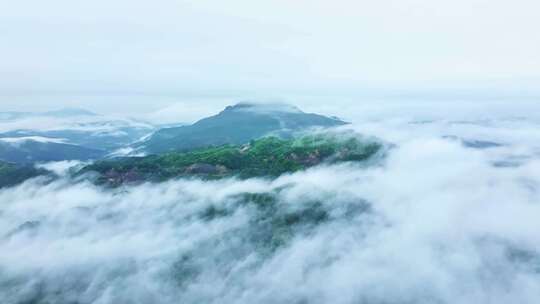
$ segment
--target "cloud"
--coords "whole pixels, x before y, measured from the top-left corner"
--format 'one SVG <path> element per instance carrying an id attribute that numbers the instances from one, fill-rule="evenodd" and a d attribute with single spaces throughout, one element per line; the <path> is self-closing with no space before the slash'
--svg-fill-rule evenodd
<path id="1" fill-rule="evenodd" d="M 38 116 L 31 115 L 28 117 L 23 116 L 15 119 L 0 121 L 0 132 L 6 132 L 18 130 L 49 131 L 69 130 L 74 131 L 101 133 L 113 134 L 121 128 L 129 128 L 127 127 L 146 129 L 151 129 L 155 127 L 152 124 L 144 121 L 115 116 L 102 116 L 72 117 L 56 117 Z"/>
<path id="2" fill-rule="evenodd" d="M 51 162 L 39 164 L 36 165 L 37 168 L 44 169 L 52 172 L 57 175 L 63 177 L 65 177 L 71 172 L 69 171 L 73 169 L 80 168 L 88 163 L 77 161 L 59 161 L 57 162 Z"/>
<path id="3" fill-rule="evenodd" d="M 220 100 L 220 102 L 204 99 L 191 99 L 181 102 L 175 102 L 161 109 L 154 111 L 143 116 L 142 117 L 147 120 L 155 123 L 164 124 L 192 123 L 204 117 L 214 115 L 223 109 L 222 103 L 223 104 L 235 102 L 230 100 Z"/>
<path id="4" fill-rule="evenodd" d="M 135 98 L 141 100 L 136 107 L 139 111 L 151 110 L 157 102 L 163 105 L 185 98 L 211 96 L 249 98 L 259 94 L 276 96 L 338 94 L 352 95 L 375 91 L 382 96 L 389 92 L 428 91 L 447 89 L 441 95 L 450 92 L 456 95 L 456 87 L 466 94 L 476 90 L 485 95 L 536 94 L 540 78 L 538 53 L 540 44 L 536 37 L 538 2 L 531 0 L 505 1 L 463 0 L 449 2 L 418 0 L 374 2 L 342 0 L 330 4 L 326 1 L 260 1 L 257 5 L 245 0 L 217 3 L 213 1 L 166 1 L 159 6 L 138 1 L 117 1 L 114 5 L 102 0 L 75 6 L 70 1 L 56 0 L 45 4 L 35 0 L 26 0 L 0 6 L 0 16 L 6 25 L 0 32 L 5 42 L 0 61 L 0 100 L 4 106 L 30 108 L 55 103 L 63 105 L 85 104 L 116 111 L 132 110 Z M 130 7 L 130 15 L 125 14 L 125 7 Z"/>
<path id="5" fill-rule="evenodd" d="M 3 142 L 15 145 L 19 145 L 28 141 L 32 141 L 42 143 L 65 143 L 66 141 L 65 139 L 61 138 L 50 138 L 38 136 L 29 136 L 25 137 L 8 137 L 0 138 L 0 142 Z"/>
<path id="6" fill-rule="evenodd" d="M 8 303 L 37 300 L 59 303 L 156 303 L 363 303 L 537 303 L 540 299 L 540 240 L 539 236 L 540 160 L 535 151 L 538 147 L 533 130 L 537 124 L 533 119 L 485 124 L 482 119 L 466 125 L 437 120 L 426 125 L 394 120 L 361 123 L 349 126 L 397 143 L 386 159 L 368 167 L 349 164 L 319 167 L 271 180 L 262 179 L 205 181 L 190 179 L 112 189 L 106 189 L 87 183 L 62 179 L 49 184 L 35 179 L 17 187 L 0 191 L 0 231 L 6 232 L 0 236 L 0 296 Z M 505 141 L 509 146 L 492 149 L 474 149 L 442 136 L 449 135 L 474 137 L 489 133 L 490 140 Z M 507 157 L 509 153 L 525 153 L 530 158 L 518 166 L 501 168 L 492 165 L 492 160 Z"/>

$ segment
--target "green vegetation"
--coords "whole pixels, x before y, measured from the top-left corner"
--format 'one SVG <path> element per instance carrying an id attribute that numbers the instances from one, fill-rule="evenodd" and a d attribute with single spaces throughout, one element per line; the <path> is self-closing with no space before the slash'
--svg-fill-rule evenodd
<path id="1" fill-rule="evenodd" d="M 331 212 L 321 203 L 316 201 L 298 202 L 293 209 L 280 201 L 280 190 L 263 193 L 246 193 L 234 196 L 232 205 L 210 206 L 199 215 L 201 219 L 208 222 L 231 215 L 240 208 L 250 214 L 249 224 L 224 233 L 217 238 L 210 239 L 199 243 L 192 250 L 182 253 L 174 264 L 171 270 L 171 275 L 179 287 L 184 287 L 197 279 L 203 273 L 208 257 L 196 253 L 207 251 L 221 251 L 216 255 L 217 259 L 233 255 L 242 259 L 253 258 L 255 254 L 265 259 L 289 245 L 295 237 L 311 234 L 322 225 L 332 221 Z M 221 272 L 229 272 L 228 266 L 221 263 L 216 263 L 224 266 L 215 270 Z M 257 263 L 254 259 L 250 261 Z"/>
<path id="2" fill-rule="evenodd" d="M 36 169 L 35 167 L 28 165 L 19 165 L 0 161 L 0 188 L 14 186 L 23 182 L 31 178 L 39 176 L 48 174 L 48 171 L 41 169 Z"/>
<path id="3" fill-rule="evenodd" d="M 381 144 L 372 141 L 368 142 L 361 141 L 356 138 L 344 138 L 326 135 L 317 135 L 291 139 L 282 139 L 274 137 L 270 137 L 254 140 L 245 145 L 228 145 L 207 148 L 189 152 L 175 152 L 159 155 L 124 158 L 97 162 L 82 169 L 80 173 L 93 172 L 98 172 L 98 182 L 103 184 L 118 185 L 128 182 L 147 181 L 160 181 L 183 176 L 201 176 L 207 178 L 217 178 L 234 175 L 243 178 L 263 176 L 275 177 L 285 173 L 294 172 L 326 162 L 361 161 L 367 160 L 381 149 Z"/>
<path id="4" fill-rule="evenodd" d="M 39 162 L 46 162 L 70 160 L 88 160 L 101 158 L 105 155 L 104 151 L 84 147 L 72 144 L 53 142 L 42 142 L 30 139 L 26 140 L 22 139 L 19 143 L 14 144 L 0 140 L 0 160 L 20 164 L 28 164 L 28 165 Z"/>
<path id="5" fill-rule="evenodd" d="M 245 261 L 249 260 L 252 266 L 262 263 L 278 252 L 287 248 L 298 238 L 305 239 L 314 234 L 325 226 L 340 221 L 347 222 L 358 218 L 358 216 L 372 212 L 369 203 L 361 200 L 343 201 L 338 210 L 320 200 L 300 200 L 293 202 L 287 201 L 282 194 L 289 188 L 285 186 L 260 193 L 247 192 L 231 196 L 226 204 L 220 203 L 210 205 L 199 212 L 198 217 L 209 224 L 213 221 L 219 221 L 238 212 L 249 214 L 249 223 L 235 228 L 198 243 L 192 248 L 179 254 L 176 261 L 171 269 L 171 276 L 181 289 L 196 281 L 204 273 L 208 263 L 208 259 L 213 259 L 214 265 L 220 265 L 212 270 L 221 275 L 228 275 L 236 265 L 232 265 L 220 262 L 221 259 L 233 257 Z M 199 254 L 202 252 L 212 252 L 213 254 Z"/>
<path id="6" fill-rule="evenodd" d="M 240 103 L 229 107 L 216 115 L 202 119 L 192 125 L 162 129 L 153 134 L 148 140 L 139 144 L 139 148 L 149 153 L 161 153 L 177 151 L 190 151 L 207 147 L 228 144 L 240 145 L 270 133 L 284 135 L 288 135 L 292 132 L 314 127 L 331 127 L 347 124 L 338 119 L 310 113 L 305 113 L 294 107 L 285 105 L 266 105 L 247 103 Z"/>

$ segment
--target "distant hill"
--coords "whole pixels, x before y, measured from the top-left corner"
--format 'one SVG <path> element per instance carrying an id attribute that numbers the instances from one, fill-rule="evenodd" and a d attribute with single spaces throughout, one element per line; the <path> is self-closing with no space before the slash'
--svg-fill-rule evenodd
<path id="1" fill-rule="evenodd" d="M 217 115 L 202 119 L 192 125 L 161 129 L 144 141 L 137 145 L 137 149 L 151 154 L 175 151 L 185 151 L 205 147 L 227 144 L 242 144 L 267 135 L 289 135 L 296 131 L 314 127 L 329 127 L 347 124 L 336 118 L 332 118 L 316 114 L 306 113 L 293 106 L 281 104 L 268 104 L 240 103 L 233 106 L 229 106 Z"/>
<path id="2" fill-rule="evenodd" d="M 65 140 L 65 143 L 93 149 L 106 151 L 110 153 L 127 146 L 150 134 L 155 130 L 154 126 L 144 123 L 139 123 L 135 121 L 109 120 L 73 124 L 50 130 L 41 130 L 21 129 L 0 133 L 0 141 L 3 138 L 14 138 L 41 137 Z"/>
<path id="3" fill-rule="evenodd" d="M 20 137 L 18 138 L 0 138 L 0 161 L 18 163 L 26 163 L 43 162 L 69 160 L 89 160 L 102 158 L 106 153 L 101 150 L 93 149 L 65 143 L 58 139 L 41 137 Z"/>
<path id="4" fill-rule="evenodd" d="M 83 160 L 99 158 L 120 151 L 154 132 L 159 127 L 147 122 L 129 118 L 120 118 L 103 116 L 83 109 L 73 108 L 67 108 L 48 112 L 0 112 L 0 125 L 5 131 L 0 134 L 0 160 L 16 162 L 41 162 L 51 160 Z"/>
<path id="5" fill-rule="evenodd" d="M 228 107 L 218 114 L 201 120 L 191 125 L 171 125 L 156 131 L 157 126 L 144 122 L 131 119 L 112 119 L 81 109 L 64 109 L 56 111 L 28 113 L 22 112 L 0 112 L 0 120 L 11 122 L 26 120 L 22 128 L 0 133 L 0 160 L 18 163 L 28 163 L 67 160 L 89 160 L 115 156 L 145 154 L 157 154 L 174 151 L 185 151 L 227 144 L 243 144 L 255 139 L 270 135 L 288 138 L 296 132 L 314 127 L 329 127 L 342 125 L 346 123 L 338 119 L 304 112 L 293 106 L 281 104 L 264 104 L 241 103 Z M 60 121 L 49 127 L 41 125 L 38 129 L 32 129 L 31 118 L 48 117 Z"/>

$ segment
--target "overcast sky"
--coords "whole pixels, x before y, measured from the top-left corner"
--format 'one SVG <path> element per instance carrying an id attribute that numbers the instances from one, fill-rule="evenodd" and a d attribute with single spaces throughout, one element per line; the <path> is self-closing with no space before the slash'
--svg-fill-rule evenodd
<path id="1" fill-rule="evenodd" d="M 220 105 L 244 99 L 277 99 L 293 102 L 297 99 L 309 100 L 309 96 L 354 100 L 407 95 L 440 98 L 446 95 L 491 98 L 514 96 L 536 96 L 540 85 L 540 0 L 382 0 L 378 1 L 328 0 L 282 0 L 176 1 L 102 0 L 84 1 L 62 0 L 0 0 L 0 110 L 43 110 L 67 106 L 83 107 L 102 112 L 135 112 L 152 111 L 178 103 L 199 107 L 207 102 Z"/>

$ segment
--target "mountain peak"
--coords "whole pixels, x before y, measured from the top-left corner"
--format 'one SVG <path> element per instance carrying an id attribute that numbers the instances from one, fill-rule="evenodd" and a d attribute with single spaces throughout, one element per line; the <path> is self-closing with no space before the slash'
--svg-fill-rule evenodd
<path id="1" fill-rule="evenodd" d="M 283 103 L 259 103 L 255 102 L 243 101 L 231 106 L 227 106 L 223 112 L 229 112 L 234 111 L 236 112 L 240 111 L 244 111 L 264 114 L 275 113 L 304 113 L 300 109 L 295 106 L 289 104 Z"/>
<path id="2" fill-rule="evenodd" d="M 218 146 L 228 144 L 243 144 L 255 139 L 270 135 L 287 137 L 298 131 L 319 127 L 330 127 L 344 125 L 343 121 L 312 113 L 306 113 L 294 106 L 281 103 L 264 103 L 242 102 L 227 107 L 217 115 L 204 118 L 191 125 L 174 128 L 161 129 L 155 133 L 142 144 L 144 151 L 150 153 L 158 153 L 174 151 L 184 151 L 211 146 Z"/>

